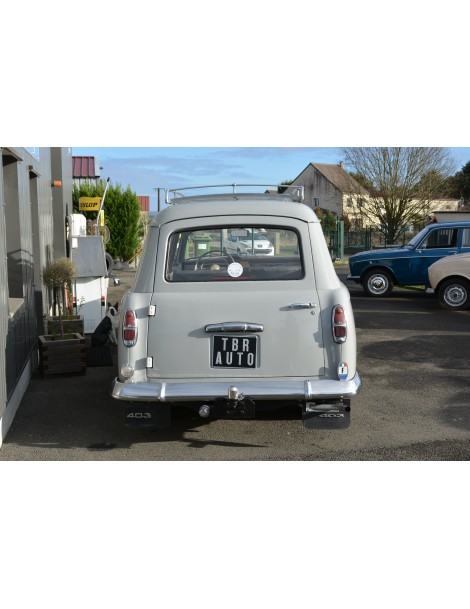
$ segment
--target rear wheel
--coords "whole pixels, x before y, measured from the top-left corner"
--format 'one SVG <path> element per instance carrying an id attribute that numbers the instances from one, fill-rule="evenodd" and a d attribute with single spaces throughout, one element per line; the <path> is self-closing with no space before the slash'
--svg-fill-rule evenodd
<path id="1" fill-rule="evenodd" d="M 469 282 L 461 278 L 452 278 L 446 280 L 439 286 L 438 293 L 439 302 L 444 308 L 452 310 L 464 310 L 470 307 L 470 286 Z"/>
<path id="2" fill-rule="evenodd" d="M 393 291 L 393 279 L 390 273 L 385 270 L 375 269 L 367 272 L 364 276 L 362 283 L 365 293 L 371 296 L 380 297 L 388 296 Z"/>

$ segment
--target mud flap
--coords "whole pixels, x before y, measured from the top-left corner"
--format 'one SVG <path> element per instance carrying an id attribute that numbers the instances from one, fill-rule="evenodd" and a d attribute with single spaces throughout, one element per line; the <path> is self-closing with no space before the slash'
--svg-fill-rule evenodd
<path id="1" fill-rule="evenodd" d="M 349 428 L 350 424 L 350 407 L 349 403 L 328 404 L 319 404 L 311 402 L 307 402 L 302 408 L 302 418 L 303 426 L 308 429 L 330 430 L 343 429 Z"/>
<path id="2" fill-rule="evenodd" d="M 171 424 L 171 409 L 169 404 L 163 403 L 154 404 L 152 403 L 130 403 L 124 407 L 124 422 L 127 427 L 136 428 L 152 428 L 163 429 L 168 428 Z"/>

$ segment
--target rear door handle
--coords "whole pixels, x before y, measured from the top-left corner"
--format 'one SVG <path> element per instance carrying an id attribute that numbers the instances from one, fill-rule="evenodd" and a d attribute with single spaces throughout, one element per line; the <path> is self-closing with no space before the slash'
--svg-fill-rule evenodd
<path id="1" fill-rule="evenodd" d="M 303 309 L 311 309 L 316 308 L 316 304 L 311 302 L 303 302 L 299 303 L 294 303 L 289 305 L 289 308 L 294 310 Z"/>

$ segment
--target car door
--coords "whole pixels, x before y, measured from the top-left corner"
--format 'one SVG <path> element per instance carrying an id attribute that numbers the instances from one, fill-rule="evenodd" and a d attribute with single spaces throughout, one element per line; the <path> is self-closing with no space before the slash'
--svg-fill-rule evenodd
<path id="1" fill-rule="evenodd" d="M 432 264 L 443 257 L 458 253 L 458 247 L 459 229 L 456 227 L 440 227 L 436 223 L 436 227 L 429 231 L 421 243 L 418 244 L 410 260 L 410 279 L 408 283 L 411 285 L 426 285 L 428 282 L 428 268 Z"/>
<path id="2" fill-rule="evenodd" d="M 460 234 L 459 243 L 459 253 L 469 253 L 470 251 L 470 227 L 461 227 L 459 230 Z"/>
<path id="3" fill-rule="evenodd" d="M 220 251 L 231 226 L 198 226 L 188 220 L 163 226 L 157 258 L 165 261 L 165 265 L 159 263 L 151 302 L 155 315 L 148 320 L 148 355 L 152 363 L 146 374 L 151 378 L 182 379 L 317 377 L 325 374 L 325 363 L 318 294 L 316 289 L 307 222 L 291 219 L 282 221 L 276 218 L 253 217 L 248 220 L 240 218 L 236 227 L 266 226 L 277 246 L 277 256 L 236 256 Z M 190 243 L 194 233 L 202 231 L 208 236 L 211 253 L 199 261 L 192 258 Z"/>

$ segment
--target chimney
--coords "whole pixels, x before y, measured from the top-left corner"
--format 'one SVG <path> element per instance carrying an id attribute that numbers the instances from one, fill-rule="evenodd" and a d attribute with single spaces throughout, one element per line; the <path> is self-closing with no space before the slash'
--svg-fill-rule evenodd
<path id="1" fill-rule="evenodd" d="M 339 167 L 342 168 L 343 168 L 344 163 L 342 162 L 344 161 L 340 161 L 339 163 Z"/>

